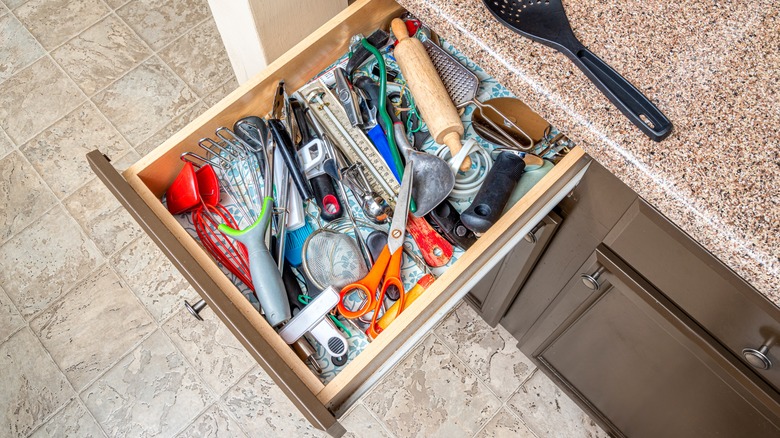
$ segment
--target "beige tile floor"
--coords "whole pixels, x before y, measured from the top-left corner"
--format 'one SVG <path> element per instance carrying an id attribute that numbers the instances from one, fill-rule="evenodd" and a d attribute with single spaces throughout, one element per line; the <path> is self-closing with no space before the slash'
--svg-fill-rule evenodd
<path id="1" fill-rule="evenodd" d="M 182 300 L 196 294 L 90 172 L 83 155 L 97 146 L 120 168 L 129 165 L 237 86 L 205 0 L 1 0 L 0 11 L 0 291 L 0 437 L 181 436 L 319 436 L 209 310 L 204 311 L 205 322 L 197 323 L 182 309 Z M 352 436 L 423 437 L 604 436 L 603 432 L 516 349 L 508 332 L 490 329 L 468 306 L 462 304 L 346 415 L 343 421 Z"/>

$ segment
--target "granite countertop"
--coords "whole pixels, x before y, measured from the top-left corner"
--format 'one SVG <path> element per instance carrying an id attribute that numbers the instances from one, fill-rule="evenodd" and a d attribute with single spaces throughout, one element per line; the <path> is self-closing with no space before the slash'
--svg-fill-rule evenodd
<path id="1" fill-rule="evenodd" d="M 403 6 L 447 39 L 571 139 L 779 307 L 780 302 L 780 161 L 778 157 L 780 114 L 780 12 L 772 0 L 749 2 L 726 2 L 715 0 L 690 0 L 686 2 L 650 2 L 635 0 L 563 1 L 576 37 L 651 99 L 674 124 L 674 132 L 660 144 L 650 140 L 634 127 L 563 54 L 526 39 L 499 24 L 478 0 L 398 0 Z"/>

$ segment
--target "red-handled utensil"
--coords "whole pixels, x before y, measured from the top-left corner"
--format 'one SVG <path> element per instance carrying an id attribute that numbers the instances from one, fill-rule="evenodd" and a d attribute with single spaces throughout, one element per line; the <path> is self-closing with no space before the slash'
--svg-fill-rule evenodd
<path id="1" fill-rule="evenodd" d="M 451 244 L 432 228 L 430 224 L 423 218 L 417 218 L 413 214 L 409 214 L 406 226 L 406 231 L 413 237 L 419 248 L 426 263 L 432 267 L 440 267 L 445 265 L 452 258 L 453 252 L 453 248 Z"/>

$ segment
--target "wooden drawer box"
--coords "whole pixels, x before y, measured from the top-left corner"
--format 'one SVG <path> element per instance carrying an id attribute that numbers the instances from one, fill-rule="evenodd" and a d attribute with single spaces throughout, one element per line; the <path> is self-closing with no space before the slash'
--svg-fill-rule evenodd
<path id="1" fill-rule="evenodd" d="M 195 151 L 200 138 L 210 136 L 219 126 L 232 126 L 237 119 L 249 115 L 263 115 L 269 112 L 277 82 L 284 78 L 289 90 L 296 90 L 347 51 L 349 38 L 356 33 L 368 34 L 379 27 L 388 28 L 390 20 L 401 15 L 405 11 L 393 0 L 366 0 L 356 2 L 235 91 L 120 175 L 98 150 L 87 155 L 92 168 L 184 276 L 309 421 L 316 427 L 338 437 L 345 432 L 337 419 L 352 403 L 387 371 L 488 272 L 520 242 L 577 183 L 586 170 L 589 161 L 580 148 L 575 148 L 468 251 L 432 284 L 421 297 L 328 384 L 324 385 L 295 354 L 220 270 L 212 259 L 165 208 L 160 199 L 181 168 L 180 155 L 186 151 Z"/>

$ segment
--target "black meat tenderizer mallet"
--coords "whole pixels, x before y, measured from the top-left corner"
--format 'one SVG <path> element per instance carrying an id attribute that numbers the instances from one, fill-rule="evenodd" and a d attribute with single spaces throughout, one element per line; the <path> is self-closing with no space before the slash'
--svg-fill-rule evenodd
<path id="1" fill-rule="evenodd" d="M 488 173 L 473 202 L 461 215 L 461 222 L 472 231 L 479 234 L 486 232 L 500 217 L 511 194 L 525 169 L 524 159 L 520 155 L 510 152 L 500 152 L 493 166 Z"/>

